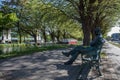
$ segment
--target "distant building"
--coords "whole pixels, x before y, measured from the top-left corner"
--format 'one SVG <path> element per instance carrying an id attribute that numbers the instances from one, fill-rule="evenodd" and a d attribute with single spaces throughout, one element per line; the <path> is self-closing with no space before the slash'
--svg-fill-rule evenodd
<path id="1" fill-rule="evenodd" d="M 11 34 L 18 35 L 13 32 L 12 33 L 10 28 L 9 30 L 3 30 L 1 35 L 0 38 L 0 43 L 5 43 L 18 42 L 19 41 L 19 37 L 18 39 L 17 36 L 13 36 L 15 37 L 11 36 Z M 26 42 L 34 42 L 34 38 L 33 37 L 29 37 L 25 38 L 24 36 L 24 40 L 22 37 L 22 41 L 23 40 Z M 43 41 L 40 34 L 38 34 L 36 38 L 37 38 L 37 41 L 38 43 L 42 43 Z"/>
<path id="2" fill-rule="evenodd" d="M 117 41 L 120 40 L 120 33 L 113 33 L 111 36 L 111 37 L 113 41 Z"/>
<path id="3" fill-rule="evenodd" d="M 7 30 L 3 30 L 2 32 L 2 36 L 0 36 L 0 42 L 2 43 L 11 42 L 11 29 Z"/>

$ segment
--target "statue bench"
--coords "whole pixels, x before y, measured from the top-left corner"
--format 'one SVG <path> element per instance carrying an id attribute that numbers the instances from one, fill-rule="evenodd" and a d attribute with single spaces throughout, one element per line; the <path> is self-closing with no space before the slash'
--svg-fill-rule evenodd
<path id="1" fill-rule="evenodd" d="M 83 65 L 85 66 L 82 66 L 82 69 L 86 67 L 86 68 L 90 70 L 91 68 L 95 68 L 97 71 L 100 77 L 102 75 L 100 71 L 100 67 L 101 57 L 100 55 L 103 44 L 102 44 L 96 49 L 97 50 L 89 53 L 83 54 L 81 54 L 82 64 Z M 78 80 L 87 80 L 84 78 L 82 78 L 86 76 L 87 78 L 87 74 L 85 74 L 84 70 L 81 70 L 80 74 L 77 79 Z M 82 76 L 83 75 L 85 76 Z"/>

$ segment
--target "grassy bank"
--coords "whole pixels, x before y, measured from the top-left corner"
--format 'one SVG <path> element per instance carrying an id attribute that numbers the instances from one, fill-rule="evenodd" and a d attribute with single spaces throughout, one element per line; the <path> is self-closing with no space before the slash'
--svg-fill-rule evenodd
<path id="1" fill-rule="evenodd" d="M 114 45 L 120 48 L 120 44 L 118 43 L 113 42 L 109 42 L 109 43 Z"/>
<path id="2" fill-rule="evenodd" d="M 0 44 L 0 47 L 9 47 L 16 46 L 20 46 L 23 45 L 21 46 L 25 45 L 24 46 L 26 45 L 22 43 L 22 44 L 13 43 L 11 44 Z"/>
<path id="3" fill-rule="evenodd" d="M 42 52 L 43 51 L 56 49 L 63 48 L 67 48 L 71 46 L 72 45 L 59 45 L 61 44 L 57 45 L 58 44 L 54 45 L 45 46 L 37 47 L 33 46 L 31 47 L 29 46 L 25 47 L 25 49 L 21 51 L 14 51 L 9 53 L 1 54 L 0 55 L 0 59 L 11 58 L 12 57 L 25 55 L 30 54 L 37 52 Z M 4 45 L 0 46 L 0 47 L 4 47 L 13 46 L 12 44 L 10 45 Z M 22 45 L 18 45 L 21 46 L 25 46 L 23 43 Z M 18 46 L 17 44 L 16 46 Z M 15 48 L 15 45 L 14 46 Z"/>

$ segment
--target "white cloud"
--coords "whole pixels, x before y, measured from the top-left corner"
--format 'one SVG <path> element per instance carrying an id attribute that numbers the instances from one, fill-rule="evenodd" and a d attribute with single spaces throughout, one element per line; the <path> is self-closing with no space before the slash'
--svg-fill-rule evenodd
<path id="1" fill-rule="evenodd" d="M 108 31 L 108 36 L 110 36 L 114 33 L 120 33 L 120 27 L 113 27 L 109 33 Z"/>

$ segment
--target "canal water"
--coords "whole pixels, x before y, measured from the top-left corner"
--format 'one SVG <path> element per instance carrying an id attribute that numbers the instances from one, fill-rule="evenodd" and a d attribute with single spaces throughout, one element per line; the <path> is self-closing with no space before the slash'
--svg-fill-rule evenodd
<path id="1" fill-rule="evenodd" d="M 13 47 L 9 46 L 10 47 L 0 47 L 0 54 L 10 53 L 16 51 L 18 52 L 21 51 L 25 50 L 27 47 L 23 46 L 17 46 Z"/>

